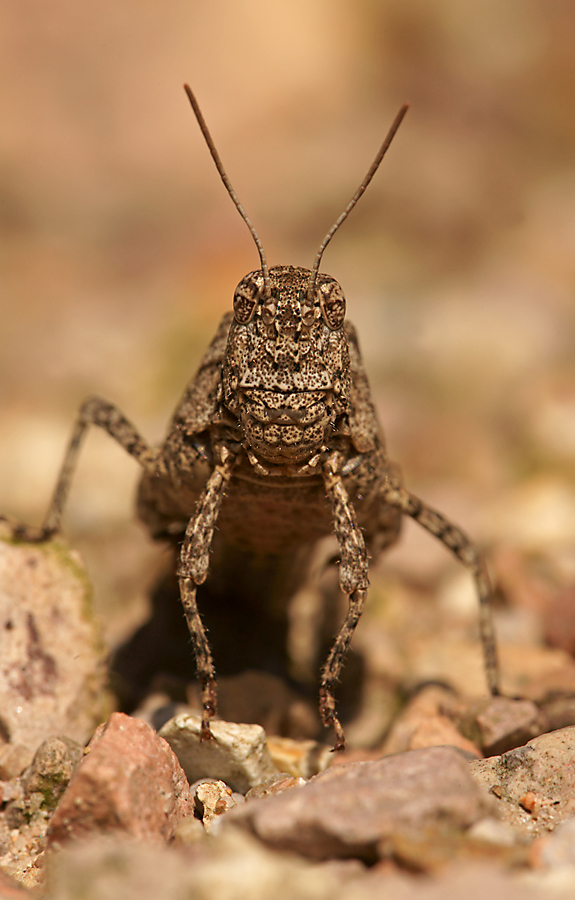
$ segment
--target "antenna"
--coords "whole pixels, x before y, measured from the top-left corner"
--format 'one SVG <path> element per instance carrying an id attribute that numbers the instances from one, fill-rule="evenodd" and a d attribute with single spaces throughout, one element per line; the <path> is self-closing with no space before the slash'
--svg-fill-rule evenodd
<path id="1" fill-rule="evenodd" d="M 313 294 L 322 257 L 327 246 L 336 232 L 348 216 L 366 190 L 377 170 L 395 135 L 410 105 L 405 103 L 396 115 L 388 132 L 374 160 L 365 177 L 351 200 L 345 209 L 337 219 L 324 238 L 317 253 L 311 273 L 308 289 L 308 297 L 310 304 L 313 299 Z"/>
<path id="2" fill-rule="evenodd" d="M 185 83 L 184 87 L 199 126 L 223 183 L 236 208 L 247 225 L 258 250 L 264 281 L 264 295 L 269 299 L 271 291 L 268 266 L 261 241 L 252 223 L 239 200 L 224 169 L 223 165 L 197 101 L 189 85 Z"/>

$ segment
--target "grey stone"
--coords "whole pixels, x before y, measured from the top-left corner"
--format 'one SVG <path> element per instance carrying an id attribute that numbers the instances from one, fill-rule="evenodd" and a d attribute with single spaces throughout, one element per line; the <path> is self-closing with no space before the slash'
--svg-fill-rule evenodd
<path id="1" fill-rule="evenodd" d="M 354 856 L 374 861 L 387 839 L 399 832 L 414 833 L 429 829 L 466 829 L 487 813 L 491 805 L 488 796 L 473 782 L 463 755 L 451 747 L 434 747 L 387 757 L 377 761 L 337 765 L 316 776 L 303 786 L 274 797 L 251 802 L 231 813 L 228 819 L 248 829 L 268 845 L 278 849 L 289 850 L 317 859 Z"/>
<path id="2" fill-rule="evenodd" d="M 231 723 L 216 720 L 211 722 L 212 741 L 200 741 L 201 717 L 182 714 L 165 724 L 159 733 L 171 746 L 187 776 L 190 783 L 200 779 L 213 778 L 223 781 L 234 790 L 243 793 L 277 773 L 266 744 L 266 736 L 261 726 Z"/>
<path id="3" fill-rule="evenodd" d="M 524 744 L 536 736 L 547 730 L 547 718 L 531 700 L 507 698 L 501 695 L 477 702 L 463 715 L 462 726 L 463 732 L 482 749 L 485 756 L 499 755 Z"/>

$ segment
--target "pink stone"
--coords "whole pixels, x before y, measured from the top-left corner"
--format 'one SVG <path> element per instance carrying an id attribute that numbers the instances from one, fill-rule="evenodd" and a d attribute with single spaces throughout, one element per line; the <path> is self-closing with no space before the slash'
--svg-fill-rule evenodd
<path id="1" fill-rule="evenodd" d="M 53 816 L 48 833 L 49 844 L 53 845 L 99 833 L 120 832 L 144 840 L 172 840 L 177 825 L 185 817 L 193 814 L 193 802 L 186 777 L 175 755 L 166 741 L 161 738 L 145 723 L 121 713 L 114 713 L 107 722 L 98 727 Z"/>

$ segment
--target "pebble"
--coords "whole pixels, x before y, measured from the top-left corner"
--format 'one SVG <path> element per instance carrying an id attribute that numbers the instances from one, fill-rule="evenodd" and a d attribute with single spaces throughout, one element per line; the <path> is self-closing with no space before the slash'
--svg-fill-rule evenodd
<path id="1" fill-rule="evenodd" d="M 48 878 L 50 900 L 147 900 L 193 900 L 304 900 L 339 900 L 342 875 L 289 855 L 274 853 L 246 833 L 236 829 L 223 829 L 213 839 L 197 842 L 180 850 L 160 845 L 147 845 L 120 839 L 103 838 L 67 846 L 60 854 L 50 856 Z"/>
<path id="2" fill-rule="evenodd" d="M 38 887 L 42 881 L 42 859 L 46 846 L 46 838 L 49 818 L 65 789 L 75 768 L 82 756 L 82 748 L 69 738 L 53 737 L 43 742 L 37 751 L 31 764 L 20 777 L 4 783 L 2 792 L 4 807 L 0 816 L 0 868 L 30 887 Z"/>
<path id="3" fill-rule="evenodd" d="M 83 748 L 77 743 L 68 738 L 54 737 L 43 742 L 37 751 L 30 767 L 23 775 L 22 780 L 25 796 L 29 798 L 35 794 L 40 795 L 42 807 L 51 813 L 59 801 L 67 786 L 75 769 L 83 758 Z"/>
<path id="4" fill-rule="evenodd" d="M 470 763 L 470 771 L 477 784 L 496 798 L 499 815 L 522 832 L 537 835 L 550 831 L 558 824 L 575 814 L 575 782 L 573 778 L 575 767 L 575 727 L 569 727 L 535 737 L 525 745 L 498 756 Z"/>
<path id="5" fill-rule="evenodd" d="M 201 717 L 183 714 L 172 719 L 163 726 L 159 733 L 168 743 L 176 755 L 190 783 L 203 779 L 210 778 L 223 781 L 234 790 L 243 793 L 277 773 L 267 746 L 265 732 L 261 726 L 234 723 L 215 720 L 210 723 L 212 739 L 208 741 L 200 741 Z"/>
<path id="6" fill-rule="evenodd" d="M 8 743 L 0 745 L 0 780 L 7 781 L 18 776 L 23 772 L 25 768 L 31 764 L 34 754 L 30 748 L 20 744 L 12 744 Z"/>
<path id="7" fill-rule="evenodd" d="M 414 696 L 394 722 L 382 748 L 382 753 L 385 755 L 428 747 L 448 745 L 456 747 L 476 758 L 482 755 L 477 745 L 461 733 L 448 713 L 459 706 L 454 692 L 437 685 L 427 685 Z"/>
<path id="8" fill-rule="evenodd" d="M 267 743 L 273 763 L 280 772 L 287 773 L 297 778 L 309 778 L 330 766 L 334 759 L 333 749 L 331 745 L 322 744 L 312 740 L 299 740 L 267 734 Z"/>
<path id="9" fill-rule="evenodd" d="M 34 895 L 23 887 L 20 883 L 16 881 L 0 869 L 0 900 L 28 900 L 32 900 Z"/>
<path id="10" fill-rule="evenodd" d="M 523 745 L 533 738 L 547 730 L 547 718 L 531 700 L 510 698 L 503 696 L 496 696 L 477 701 L 465 713 L 462 724 L 462 730 L 481 747 L 485 756 L 496 756 Z"/>
<path id="11" fill-rule="evenodd" d="M 300 787 L 307 782 L 304 778 L 294 776 L 281 772 L 256 786 L 248 791 L 245 796 L 245 800 L 247 801 L 280 794 L 287 790 L 290 790 L 296 787 Z"/>
<path id="12" fill-rule="evenodd" d="M 533 850 L 539 867 L 546 868 L 556 868 L 571 867 L 575 873 L 575 818 L 571 818 L 557 826 L 553 833 L 538 839 L 535 843 Z"/>
<path id="13" fill-rule="evenodd" d="M 463 755 L 451 747 L 433 747 L 387 757 L 377 761 L 353 763 L 335 766 L 316 776 L 303 786 L 277 796 L 250 803 L 231 813 L 228 820 L 249 830 L 270 847 L 299 853 L 310 858 L 356 857 L 371 861 L 375 860 L 382 841 L 399 832 L 410 834 L 429 828 L 458 830 L 467 828 L 489 811 L 489 796 L 474 783 Z"/>
<path id="14" fill-rule="evenodd" d="M 6 526 L 0 520 L 0 621 L 4 624 L 0 631 L 0 734 L 6 743 L 20 746 L 33 754 L 42 741 L 55 734 L 64 735 L 81 743 L 86 741 L 109 708 L 109 699 L 106 689 L 105 648 L 91 608 L 91 589 L 79 557 L 61 541 L 40 545 L 18 544 L 9 541 Z M 7 762 L 12 774 L 21 763 L 13 758 Z M 20 759 L 26 753 L 20 749 Z"/>
<path id="15" fill-rule="evenodd" d="M 53 846 L 61 845 L 72 839 L 85 838 L 96 833 L 120 832 L 142 840 L 171 840 L 181 818 L 193 815 L 193 801 L 185 775 L 168 744 L 143 722 L 120 713 L 114 713 L 106 723 L 98 728 L 88 747 L 87 752 L 77 769 L 52 818 L 48 833 L 49 843 Z"/>
<path id="16" fill-rule="evenodd" d="M 213 831 L 217 818 L 236 806 L 231 788 L 222 781 L 208 781 L 197 784 L 194 795 L 196 812 L 201 819 L 207 832 Z"/>

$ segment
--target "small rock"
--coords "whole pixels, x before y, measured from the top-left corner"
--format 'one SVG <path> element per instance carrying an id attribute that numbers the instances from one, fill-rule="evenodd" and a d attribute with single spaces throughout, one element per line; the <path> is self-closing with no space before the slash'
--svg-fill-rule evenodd
<path id="1" fill-rule="evenodd" d="M 524 831 L 535 835 L 551 830 L 560 822 L 575 814 L 575 782 L 573 778 L 575 767 L 575 726 L 538 736 L 526 744 L 499 756 L 470 763 L 470 772 L 478 784 L 497 798 L 499 811 L 504 820 Z"/>
<path id="2" fill-rule="evenodd" d="M 236 900 L 331 900 L 337 897 L 346 900 L 339 892 L 343 878 L 341 874 L 285 854 L 274 853 L 246 833 L 237 829 L 225 828 L 213 840 L 197 842 L 183 851 L 160 845 L 143 845 L 139 842 L 107 838 L 72 844 L 49 858 L 48 884 L 50 900 L 135 900 Z"/>
<path id="3" fill-rule="evenodd" d="M 43 859 L 46 846 L 46 835 L 48 820 L 46 811 L 36 808 L 25 807 L 22 792 L 8 806 L 0 820 L 0 870 L 27 888 L 38 889 L 43 885 Z"/>
<path id="4" fill-rule="evenodd" d="M 545 716 L 531 700 L 515 699 L 502 696 L 495 696 L 475 703 L 463 716 L 461 722 L 462 731 L 482 748 L 485 756 L 495 756 L 525 744 L 534 737 L 547 730 L 547 720 Z"/>
<path id="5" fill-rule="evenodd" d="M 155 840 L 172 838 L 178 822 L 187 815 L 193 815 L 193 802 L 185 775 L 169 746 L 144 723 L 121 713 L 114 713 L 106 723 L 98 728 L 88 747 L 88 751 L 78 767 L 51 820 L 49 831 L 49 842 L 53 845 L 61 844 L 73 838 L 83 838 L 95 832 L 121 831 L 139 839 Z"/>
<path id="6" fill-rule="evenodd" d="M 177 716 L 164 725 L 159 733 L 170 745 L 191 783 L 200 779 L 211 778 L 223 781 L 233 789 L 242 793 L 277 773 L 268 749 L 264 730 L 258 725 L 239 724 L 215 720 L 210 723 L 212 739 L 208 741 L 200 741 L 201 717 L 185 715 Z"/>
<path id="7" fill-rule="evenodd" d="M 267 743 L 273 763 L 280 772 L 289 774 L 297 778 L 309 778 L 330 766 L 335 758 L 331 745 L 322 744 L 312 740 L 299 740 L 267 734 Z"/>
<path id="8" fill-rule="evenodd" d="M 473 840 L 504 847 L 511 847 L 516 843 L 518 835 L 510 825 L 490 816 L 479 820 L 472 826 L 467 833 L 468 837 Z"/>
<path id="9" fill-rule="evenodd" d="M 30 765 L 34 756 L 33 752 L 30 748 L 20 744 L 13 744 L 9 743 L 0 745 L 0 780 L 9 780 L 16 777 L 22 773 L 26 767 Z"/>
<path id="10" fill-rule="evenodd" d="M 91 588 L 78 556 L 59 541 L 41 545 L 19 544 L 10 540 L 8 527 L 0 521 L 0 733 L 6 741 L 35 750 L 42 741 L 54 734 L 62 734 L 84 744 L 110 705 L 106 689 L 105 648 L 91 608 Z"/>
<path id="11" fill-rule="evenodd" d="M 0 900 L 28 900 L 35 896 L 27 890 L 18 882 L 13 879 L 0 869 Z"/>
<path id="12" fill-rule="evenodd" d="M 455 865 L 445 865 L 438 868 L 431 877 L 414 876 L 405 872 L 394 873 L 380 872 L 376 866 L 362 880 L 360 889 L 357 893 L 350 891 L 349 898 L 344 894 L 343 900 L 429 900 L 513 900 L 565 900 L 573 895 L 541 889 L 528 883 L 526 876 L 517 876 L 517 866 L 505 869 L 496 856 L 493 860 L 483 858 L 459 862 Z"/>
<path id="13" fill-rule="evenodd" d="M 528 847 L 514 841 L 485 840 L 481 833 L 474 834 L 475 825 L 466 832 L 444 829 L 431 829 L 418 832 L 397 831 L 387 837 L 381 844 L 379 851 L 383 858 L 390 858 L 412 872 L 429 873 L 438 873 L 457 862 L 460 866 L 466 860 L 481 860 L 485 863 L 492 862 L 510 866 L 526 865 L 528 858 Z"/>
<path id="14" fill-rule="evenodd" d="M 482 755 L 476 744 L 462 735 L 450 718 L 441 715 L 427 717 L 421 720 L 414 729 L 411 735 L 406 749 L 421 749 L 434 746 L 453 746 L 474 758 L 480 758 Z"/>
<path id="15" fill-rule="evenodd" d="M 68 738 L 53 737 L 43 742 L 37 751 L 30 767 L 25 773 L 22 779 L 25 795 L 29 798 L 35 794 L 39 794 L 41 798 L 41 806 L 48 811 L 52 812 L 66 788 L 76 767 L 80 762 L 83 756 L 83 749 L 80 745 Z"/>
<path id="16" fill-rule="evenodd" d="M 234 807 L 236 804 L 233 798 L 231 789 L 223 781 L 206 781 L 197 785 L 195 792 L 195 807 L 200 816 L 207 831 L 211 831 L 215 819 Z"/>
<path id="17" fill-rule="evenodd" d="M 551 694 L 575 694 L 575 660 L 561 649 L 543 646 L 516 644 L 500 645 L 500 655 L 503 689 L 503 693 L 508 697 L 519 696 L 532 700 L 538 705 Z"/>
<path id="18" fill-rule="evenodd" d="M 428 685 L 415 695 L 395 721 L 381 751 L 385 755 L 434 746 L 454 746 L 476 757 L 481 757 L 481 753 L 475 743 L 463 736 L 447 713 L 459 707 L 455 694 L 446 688 L 436 685 Z"/>
<path id="19" fill-rule="evenodd" d="M 305 778 L 300 778 L 284 773 L 278 773 L 255 787 L 250 789 L 245 796 L 245 800 L 247 801 L 280 794 L 295 787 L 300 787 L 306 783 Z"/>
<path id="20" fill-rule="evenodd" d="M 547 720 L 548 726 L 546 730 L 551 731 L 574 725 L 575 725 L 575 693 L 571 692 L 567 692 L 551 691 L 548 695 L 538 701 L 538 706 Z"/>
<path id="21" fill-rule="evenodd" d="M 332 767 L 345 764 L 358 762 L 375 761 L 381 759 L 382 754 L 380 749 L 352 749 L 354 748 L 336 752 L 331 751 L 331 757 L 330 762 Z"/>
<path id="22" fill-rule="evenodd" d="M 575 819 L 571 818 L 558 826 L 551 835 L 539 838 L 535 843 L 533 850 L 539 867 L 554 868 L 570 867 L 575 870 Z"/>
<path id="23" fill-rule="evenodd" d="M 317 859 L 356 856 L 373 862 L 382 841 L 398 834 L 417 834 L 428 828 L 457 830 L 467 828 L 486 814 L 490 806 L 488 797 L 474 783 L 462 754 L 450 747 L 434 747 L 388 757 L 374 762 L 362 762 L 332 767 L 316 776 L 301 788 L 248 804 L 231 814 L 229 820 L 250 830 L 265 843 L 277 849 L 288 850 Z"/>
<path id="24" fill-rule="evenodd" d="M 205 839 L 206 834 L 205 828 L 201 820 L 191 816 L 187 816 L 181 820 L 176 826 L 174 833 L 174 845 L 178 846 L 192 846 Z"/>
<path id="25" fill-rule="evenodd" d="M 46 845 L 46 838 L 49 816 L 66 787 L 74 768 L 82 756 L 82 748 L 68 738 L 51 738 L 44 742 L 37 751 L 31 764 L 22 776 L 4 784 L 3 797 L 5 807 L 0 818 L 0 865 L 5 871 L 30 887 L 36 887 L 42 882 L 42 859 Z"/>

